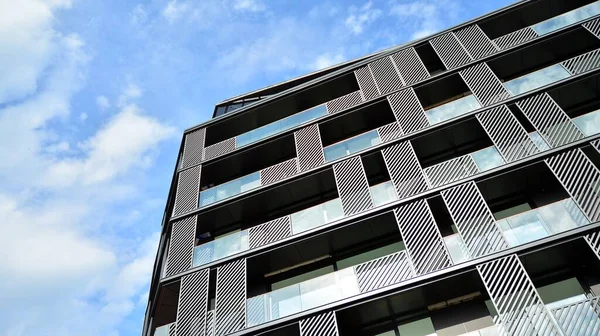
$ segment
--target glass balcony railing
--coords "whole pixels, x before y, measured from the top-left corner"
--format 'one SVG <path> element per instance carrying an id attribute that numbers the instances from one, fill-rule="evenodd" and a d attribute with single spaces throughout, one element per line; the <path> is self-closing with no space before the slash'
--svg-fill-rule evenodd
<path id="1" fill-rule="evenodd" d="M 533 90 L 540 87 L 559 81 L 570 76 L 570 73 L 560 64 L 554 64 L 554 65 L 535 71 L 509 81 L 504 82 L 504 87 L 514 95 L 516 95 Z"/>
<path id="2" fill-rule="evenodd" d="M 543 151 L 548 150 L 551 148 L 537 131 L 535 131 L 530 133 L 529 132 L 529 136 L 532 141 L 538 149 L 538 150 Z"/>
<path id="3" fill-rule="evenodd" d="M 600 297 L 587 298 L 583 294 L 564 300 L 560 300 L 565 302 L 558 306 L 551 304 L 545 305 L 555 317 L 557 322 L 563 329 L 567 335 L 580 336 L 588 336 L 597 335 L 600 325 L 600 314 L 598 311 L 600 304 Z"/>
<path id="4" fill-rule="evenodd" d="M 495 146 L 491 146 L 470 154 L 478 168 L 480 172 L 486 171 L 493 168 L 503 165 L 505 162 L 503 158 L 496 148 Z"/>
<path id="5" fill-rule="evenodd" d="M 445 244 L 450 254 L 452 260 L 454 265 L 470 260 L 469 254 L 462 238 L 457 232 L 456 234 L 450 235 L 443 238 Z"/>
<path id="6" fill-rule="evenodd" d="M 588 224 L 589 222 L 572 199 L 568 198 L 548 205 L 525 212 L 497 221 L 508 243 L 511 247 L 526 243 Z"/>
<path id="7" fill-rule="evenodd" d="M 323 104 L 295 114 L 252 130 L 248 132 L 241 134 L 236 137 L 236 147 L 241 147 L 253 143 L 270 136 L 290 129 L 307 122 L 318 118 L 327 114 L 326 104 Z"/>
<path id="8" fill-rule="evenodd" d="M 594 135 L 600 133 L 600 110 L 596 110 L 596 111 L 588 113 L 572 119 L 579 129 L 587 136 Z"/>
<path id="9" fill-rule="evenodd" d="M 500 336 L 501 334 L 496 326 L 491 326 L 484 328 L 474 331 L 458 335 L 459 336 Z"/>
<path id="10" fill-rule="evenodd" d="M 585 20 L 596 15 L 600 14 L 600 3 L 595 2 L 590 4 L 589 4 L 554 17 L 536 24 L 530 27 L 539 35 L 544 35 L 562 28 L 577 22 Z"/>
<path id="11" fill-rule="evenodd" d="M 228 198 L 252 189 L 261 186 L 260 176 L 260 172 L 256 172 L 251 174 L 250 174 L 225 183 L 213 187 L 200 192 L 199 203 L 199 208 Z"/>
<path id="12" fill-rule="evenodd" d="M 397 200 L 397 195 L 394 186 L 391 181 L 386 181 L 388 182 L 381 183 L 370 187 L 371 196 L 372 196 L 373 203 L 375 207 Z"/>
<path id="13" fill-rule="evenodd" d="M 154 332 L 153 336 L 169 336 L 169 327 L 174 323 L 169 323 L 171 324 L 164 325 L 156 328 Z"/>
<path id="14" fill-rule="evenodd" d="M 441 122 L 464 114 L 479 108 L 482 106 L 480 104 L 477 100 L 473 94 L 460 98 L 442 105 L 425 111 L 426 116 L 429 121 L 430 125 L 433 125 Z"/>
<path id="15" fill-rule="evenodd" d="M 295 213 L 291 214 L 291 218 L 292 234 L 297 234 L 325 224 L 344 217 L 340 199 L 336 197 L 336 199 L 311 207 Z"/>
<path id="16" fill-rule="evenodd" d="M 354 153 L 358 152 L 362 150 L 381 143 L 381 140 L 376 129 L 368 132 L 359 135 L 328 146 L 323 149 L 326 163 Z"/>

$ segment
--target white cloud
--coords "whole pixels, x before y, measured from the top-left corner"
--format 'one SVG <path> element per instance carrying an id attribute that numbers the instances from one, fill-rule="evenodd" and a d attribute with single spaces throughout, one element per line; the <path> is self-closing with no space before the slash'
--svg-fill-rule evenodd
<path id="1" fill-rule="evenodd" d="M 395 3 L 391 6 L 390 13 L 400 18 L 404 26 L 413 30 L 410 37 L 412 39 L 418 39 L 433 34 L 446 28 L 447 24 L 447 20 L 453 19 L 456 15 L 457 9 L 456 3 L 452 0 L 417 0 L 408 2 Z"/>
<path id="2" fill-rule="evenodd" d="M 98 106 L 100 110 L 105 110 L 111 107 L 110 101 L 109 100 L 106 96 L 102 95 L 96 97 L 96 105 Z"/>
<path id="3" fill-rule="evenodd" d="M 87 113 L 83 113 L 83 112 L 79 114 L 79 117 L 80 121 L 85 122 L 83 121 L 87 120 L 88 116 Z"/>
<path id="4" fill-rule="evenodd" d="M 345 57 L 342 53 L 334 53 L 336 54 L 328 53 L 323 53 L 325 54 L 318 55 L 313 64 L 314 71 L 315 70 L 317 70 L 329 67 L 333 65 L 338 64 L 344 62 L 346 58 Z"/>
<path id="5" fill-rule="evenodd" d="M 382 11 L 373 7 L 371 1 L 367 2 L 367 3 L 360 7 L 351 6 L 349 10 L 350 14 L 348 16 L 345 20 L 346 27 L 350 29 L 354 34 L 361 34 L 367 25 L 369 25 L 380 17 L 382 13 Z"/>
<path id="6" fill-rule="evenodd" d="M 129 82 L 126 87 L 119 96 L 117 102 L 117 106 L 122 107 L 126 106 L 127 105 L 133 100 L 137 99 L 141 96 L 143 92 L 139 86 L 131 82 Z"/>
<path id="7" fill-rule="evenodd" d="M 266 10 L 266 6 L 261 2 L 256 0 L 234 0 L 233 3 L 233 8 L 236 10 L 242 11 L 259 12 Z"/>
<path id="8" fill-rule="evenodd" d="M 172 23 L 178 20 L 186 14 L 190 8 L 190 4 L 185 1 L 181 2 L 176 0 L 173 0 L 168 2 L 168 3 L 162 12 L 163 17 L 170 23 Z"/>
<path id="9" fill-rule="evenodd" d="M 49 145 L 45 147 L 45 151 L 52 154 L 64 152 L 68 151 L 70 148 L 70 144 L 66 141 L 62 141 L 57 143 Z"/>

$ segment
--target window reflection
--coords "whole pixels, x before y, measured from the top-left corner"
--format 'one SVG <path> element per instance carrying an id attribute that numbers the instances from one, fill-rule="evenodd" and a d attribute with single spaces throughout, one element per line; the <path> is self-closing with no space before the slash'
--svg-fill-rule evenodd
<path id="1" fill-rule="evenodd" d="M 261 186 L 260 177 L 260 172 L 256 172 L 251 174 L 250 174 L 228 182 L 213 187 L 200 192 L 199 206 L 202 207 L 213 203 L 236 195 L 255 188 Z"/>
<path id="2" fill-rule="evenodd" d="M 538 150 L 543 151 L 548 150 L 551 148 L 537 131 L 535 131 L 530 133 L 529 132 L 529 136 L 532 141 L 538 149 Z"/>
<path id="3" fill-rule="evenodd" d="M 480 108 L 481 106 L 473 94 L 460 98 L 442 105 L 425 111 L 426 116 L 429 121 L 430 125 L 433 125 L 441 122 L 464 114 L 474 110 Z"/>
<path id="4" fill-rule="evenodd" d="M 594 135 L 600 133 L 600 110 L 596 110 L 596 111 L 588 113 L 578 117 L 574 118 L 573 121 L 580 130 L 587 136 Z"/>
<path id="5" fill-rule="evenodd" d="M 397 199 L 396 192 L 394 186 L 391 181 L 386 181 L 388 182 L 381 183 L 370 187 L 371 194 L 373 202 L 375 207 L 388 203 Z"/>
<path id="6" fill-rule="evenodd" d="M 354 153 L 358 152 L 362 150 L 381 143 L 381 140 L 376 130 L 375 130 L 350 138 L 329 146 L 323 149 L 326 163 Z"/>
<path id="7" fill-rule="evenodd" d="M 600 3 L 596 2 L 565 13 L 544 21 L 536 24 L 530 27 L 539 35 L 544 35 L 562 28 L 577 22 L 582 21 L 598 14 L 600 14 Z"/>
<path id="8" fill-rule="evenodd" d="M 532 72 L 504 83 L 505 88 L 514 95 L 517 95 L 561 80 L 570 76 L 569 72 L 560 64 L 556 64 L 551 66 Z"/>
<path id="9" fill-rule="evenodd" d="M 498 151 L 495 146 L 490 146 L 490 147 L 480 150 L 471 154 L 471 155 L 477 166 L 481 172 L 503 165 L 505 162 L 501 155 Z"/>

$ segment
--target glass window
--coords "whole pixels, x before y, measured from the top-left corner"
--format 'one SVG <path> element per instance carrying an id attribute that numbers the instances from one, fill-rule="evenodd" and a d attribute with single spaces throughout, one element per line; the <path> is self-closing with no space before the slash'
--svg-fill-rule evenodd
<path id="1" fill-rule="evenodd" d="M 571 278 L 538 288 L 536 288 L 542 300 L 546 305 L 550 309 L 556 308 L 568 304 L 577 302 L 586 299 L 585 292 L 578 280 L 575 278 Z"/>
<path id="2" fill-rule="evenodd" d="M 428 317 L 423 319 L 404 324 L 398 326 L 398 331 L 399 329 L 400 336 L 432 336 L 436 335 L 434 326 L 433 325 L 431 319 Z"/>
<path id="3" fill-rule="evenodd" d="M 473 94 L 466 96 L 444 104 L 440 106 L 430 109 L 425 112 L 430 124 L 433 125 L 452 118 L 465 114 L 481 107 L 481 106 Z"/>
<path id="4" fill-rule="evenodd" d="M 496 146 L 492 146 L 473 153 L 471 155 L 476 164 L 481 172 L 503 165 L 505 163 L 503 158 L 495 147 Z"/>
<path id="5" fill-rule="evenodd" d="M 311 271 L 283 280 L 276 282 L 271 284 L 271 290 L 273 291 L 289 286 L 296 284 L 330 273 L 334 272 L 333 266 L 328 266 Z"/>
<path id="6" fill-rule="evenodd" d="M 577 22 L 582 21 L 595 15 L 600 14 L 600 3 L 595 2 L 568 12 L 562 14 L 547 20 L 543 21 L 532 26 L 532 28 L 537 34 L 542 35 L 555 31 L 569 25 Z"/>
<path id="7" fill-rule="evenodd" d="M 328 162 L 335 160 L 344 156 L 349 155 L 378 144 L 382 142 L 376 130 L 374 130 L 351 138 L 337 143 L 324 148 L 325 161 Z"/>
<path id="8" fill-rule="evenodd" d="M 514 95 L 516 95 L 533 90 L 540 87 L 553 83 L 570 76 L 570 74 L 559 63 L 551 66 L 532 72 L 520 77 L 511 80 L 504 83 L 505 88 L 510 91 Z"/>
<path id="9" fill-rule="evenodd" d="M 217 107 L 215 115 L 217 117 L 221 115 L 225 114 L 226 110 L 227 107 L 225 106 L 219 106 L 221 107 Z"/>
<path id="10" fill-rule="evenodd" d="M 404 242 L 397 242 L 395 243 L 389 244 L 345 259 L 340 260 L 336 262 L 337 268 L 342 269 L 350 267 L 382 257 L 387 255 L 401 251 L 405 249 Z"/>
<path id="11" fill-rule="evenodd" d="M 596 110 L 596 111 L 582 115 L 573 119 L 573 121 L 582 132 L 587 136 L 594 135 L 600 133 L 600 110 Z"/>

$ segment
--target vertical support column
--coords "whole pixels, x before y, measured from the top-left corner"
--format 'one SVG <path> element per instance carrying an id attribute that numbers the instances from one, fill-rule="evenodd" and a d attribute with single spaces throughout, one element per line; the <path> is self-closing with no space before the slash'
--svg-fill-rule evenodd
<path id="1" fill-rule="evenodd" d="M 475 60 L 480 59 L 484 57 L 495 53 L 498 51 L 498 47 L 493 43 L 477 24 L 469 26 L 453 32 L 462 45 Z"/>
<path id="2" fill-rule="evenodd" d="M 410 47 L 402 50 L 390 56 L 391 57 L 397 69 L 406 85 L 410 85 L 421 81 L 430 77 L 430 75 L 422 61 L 414 48 Z"/>
<path id="3" fill-rule="evenodd" d="M 380 94 L 379 90 L 368 65 L 358 69 L 354 71 L 356 78 L 362 93 L 365 100 L 369 100 L 379 96 Z"/>
<path id="4" fill-rule="evenodd" d="M 499 80 L 486 63 L 480 63 L 467 68 L 459 72 L 460 75 L 475 96 L 483 106 L 487 106 L 508 98 L 511 96 Z"/>
<path id="5" fill-rule="evenodd" d="M 368 66 L 372 74 L 379 89 L 380 94 L 386 94 L 397 90 L 404 86 L 404 84 L 396 69 L 392 60 L 389 56 L 386 56 L 370 63 Z"/>
<path id="6" fill-rule="evenodd" d="M 454 34 L 450 32 L 431 39 L 429 42 L 448 70 L 467 64 L 473 60 L 473 59 L 469 53 L 465 50 Z"/>
<path id="7" fill-rule="evenodd" d="M 419 130 L 430 126 L 423 108 L 412 87 L 391 95 L 387 97 L 388 103 L 389 103 L 397 121 L 405 135 Z"/>
<path id="8" fill-rule="evenodd" d="M 426 200 L 423 199 L 418 201 L 401 206 L 394 210 L 395 215 L 403 241 L 405 242 L 406 248 L 415 268 L 415 274 L 420 275 L 436 271 L 453 265 L 451 259 L 435 221 Z"/>
<path id="9" fill-rule="evenodd" d="M 205 128 L 201 128 L 185 135 L 184 145 L 182 159 L 180 168 L 187 168 L 194 165 L 201 163 L 203 159 L 203 155 L 205 142 L 205 135 L 206 131 Z"/>
<path id="10" fill-rule="evenodd" d="M 173 209 L 173 216 L 177 216 L 189 212 L 198 208 L 200 182 L 201 166 L 196 166 L 189 169 L 179 172 L 174 204 Z"/>
<path id="11" fill-rule="evenodd" d="M 172 225 L 170 243 L 169 245 L 167 263 L 165 275 L 168 277 L 182 272 L 191 268 L 192 264 L 193 253 L 197 222 L 197 216 L 193 216 L 176 221 Z"/>
<path id="12" fill-rule="evenodd" d="M 247 294 L 246 281 L 246 259 L 242 259 L 223 265 L 217 269 L 216 291 L 215 314 L 215 335 L 220 336 L 235 332 L 245 328 L 246 324 L 246 298 Z"/>
<path id="13" fill-rule="evenodd" d="M 478 120 L 486 131 L 502 156 L 507 163 L 538 153 L 539 151 L 525 130 L 516 118 L 504 104 L 481 113 L 476 116 Z"/>
<path id="14" fill-rule="evenodd" d="M 205 269 L 189 275 L 183 276 L 181 280 L 178 304 L 177 309 L 177 321 L 176 325 L 177 335 L 182 336 L 195 335 L 204 336 L 206 328 L 206 313 L 208 305 L 209 269 Z"/>
<path id="15" fill-rule="evenodd" d="M 300 172 L 308 170 L 319 166 L 325 163 L 325 162 L 319 128 L 318 124 L 314 124 L 298 130 L 294 133 L 296 152 L 297 153 L 298 167 Z"/>
<path id="16" fill-rule="evenodd" d="M 301 336 L 337 336 L 339 335 L 337 323 L 334 311 L 330 311 L 322 314 L 313 316 L 299 321 L 300 333 Z"/>
<path id="17" fill-rule="evenodd" d="M 520 100 L 516 104 L 528 119 L 539 132 L 546 142 L 553 147 L 557 147 L 583 138 L 584 136 L 563 110 L 560 107 L 547 93 L 543 93 Z"/>
<path id="18" fill-rule="evenodd" d="M 508 248 L 508 245 L 491 212 L 475 183 L 472 181 L 443 191 L 442 190 L 441 195 L 458 230 L 460 235 L 464 241 L 471 258 L 476 258 L 482 256 Z"/>
<path id="19" fill-rule="evenodd" d="M 556 155 L 545 160 L 546 163 L 574 200 L 588 218 L 589 221 L 594 222 L 600 220 L 600 196 L 598 193 L 600 186 L 600 171 L 579 148 Z"/>
<path id="20" fill-rule="evenodd" d="M 516 254 L 508 256 L 477 266 L 477 269 L 495 307 L 499 315 L 499 321 L 503 330 L 509 335 L 514 336 L 547 335 L 563 335 L 563 334 L 544 304 Z"/>
<path id="21" fill-rule="evenodd" d="M 346 216 L 361 212 L 373 207 L 373 204 L 365 171 L 360 156 L 356 156 L 333 165 L 333 170 L 336 183 L 344 214 Z"/>
<path id="22" fill-rule="evenodd" d="M 427 190 L 428 186 L 419 163 L 410 142 L 406 141 L 386 148 L 382 150 L 382 154 L 389 173 L 396 190 L 399 199 L 405 198 Z"/>

